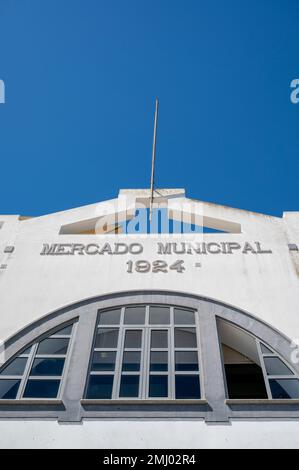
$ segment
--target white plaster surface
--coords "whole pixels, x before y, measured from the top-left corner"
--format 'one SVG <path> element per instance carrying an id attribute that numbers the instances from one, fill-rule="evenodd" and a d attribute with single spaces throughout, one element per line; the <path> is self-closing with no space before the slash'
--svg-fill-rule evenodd
<path id="1" fill-rule="evenodd" d="M 201 421 L 100 421 L 86 421 L 80 425 L 61 425 L 54 421 L 11 421 L 0 421 L 0 448 L 102 448 L 106 449 L 121 448 L 153 448 L 157 449 L 194 448 L 202 449 L 207 448 L 299 448 L 299 421 L 235 421 L 228 425 L 208 425 Z"/>
<path id="2" fill-rule="evenodd" d="M 273 250 L 271 254 L 243 254 L 239 251 L 232 255 L 157 255 L 157 242 L 162 240 L 158 236 L 95 235 L 59 235 L 61 225 L 83 223 L 108 211 L 116 210 L 117 199 L 31 219 L 19 220 L 17 216 L 0 216 L 4 224 L 0 230 L 0 264 L 7 264 L 6 269 L 0 269 L 0 340 L 6 340 L 27 325 L 56 310 L 84 299 L 122 291 L 159 289 L 189 293 L 217 300 L 246 311 L 275 328 L 292 339 L 299 338 L 299 252 L 289 252 L 288 243 L 299 244 L 299 212 L 286 213 L 281 218 L 268 216 L 198 201 L 192 201 L 179 197 L 182 201 L 195 205 L 195 212 L 207 218 L 241 224 L 241 233 L 209 234 L 179 237 L 173 236 L 164 237 L 162 241 L 225 242 L 260 242 L 264 248 Z M 270 447 L 274 448 L 299 447 L 299 421 L 235 421 L 228 425 L 208 425 L 201 421 L 86 421 L 80 425 L 62 425 L 54 421 L 16 421 L 12 420 L 0 420 L 0 448 L 31 447 L 156 448 Z M 43 243 L 101 243 L 113 242 L 142 243 L 144 247 L 143 255 L 40 256 Z M 182 275 L 175 272 L 163 273 L 130 274 L 126 272 L 126 262 L 130 259 L 166 260 L 170 263 L 180 258 L 185 261 L 186 270 Z M 8 245 L 15 245 L 15 251 L 6 255 L 3 250 Z M 170 205 L 174 206 L 175 198 L 170 193 Z M 134 193 L 130 194 L 130 204 L 134 204 Z M 202 262 L 202 268 L 196 268 L 194 262 Z M 147 196 L 140 191 L 138 197 Z"/>
<path id="3" fill-rule="evenodd" d="M 272 254 L 243 254 L 239 251 L 232 255 L 217 254 L 201 255 L 157 255 L 157 242 L 162 239 L 154 235 L 147 236 L 109 235 L 58 235 L 63 224 L 80 222 L 119 210 L 123 211 L 123 194 L 119 209 L 117 199 L 44 216 L 21 221 L 15 216 L 0 216 L 0 220 L 5 222 L 0 232 L 0 264 L 7 264 L 7 269 L 0 269 L 0 340 L 5 340 L 27 325 L 55 310 L 84 299 L 116 292 L 143 289 L 159 289 L 190 293 L 221 301 L 246 311 L 273 326 L 292 339 L 299 337 L 299 252 L 289 252 L 288 243 L 299 243 L 299 212 L 287 213 L 285 217 L 280 218 L 187 199 L 181 197 L 168 199 L 169 208 L 182 203 L 184 209 L 192 206 L 194 212 L 208 218 L 241 224 L 242 233 L 204 234 L 178 236 L 172 235 L 163 237 L 162 241 L 225 242 L 253 243 L 258 240 L 264 248 L 273 250 Z M 40 256 L 43 243 L 102 243 L 108 242 L 141 242 L 144 247 L 143 255 Z M 172 271 L 168 273 L 127 274 L 126 263 L 129 259 L 166 260 L 170 263 L 178 259 L 184 259 L 186 268 L 182 275 Z M 15 245 L 15 251 L 10 254 L 2 253 L 6 245 Z M 130 207 L 134 206 L 134 197 L 130 194 Z M 196 268 L 194 262 L 202 262 L 202 268 Z"/>

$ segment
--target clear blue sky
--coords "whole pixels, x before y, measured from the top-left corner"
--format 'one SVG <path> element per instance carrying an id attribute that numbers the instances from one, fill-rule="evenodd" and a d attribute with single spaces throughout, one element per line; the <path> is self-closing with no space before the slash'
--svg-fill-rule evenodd
<path id="1" fill-rule="evenodd" d="M 158 94 L 160 106 L 157 152 L 156 183 L 158 187 L 185 187 L 188 196 L 208 201 L 280 216 L 283 210 L 299 210 L 299 104 L 295 105 L 290 102 L 290 81 L 299 77 L 299 0 L 0 0 L 0 77 L 6 84 L 6 103 L 0 106 L 0 214 L 39 215 L 116 197 L 120 188 L 149 188 L 150 176 L 154 99 Z"/>

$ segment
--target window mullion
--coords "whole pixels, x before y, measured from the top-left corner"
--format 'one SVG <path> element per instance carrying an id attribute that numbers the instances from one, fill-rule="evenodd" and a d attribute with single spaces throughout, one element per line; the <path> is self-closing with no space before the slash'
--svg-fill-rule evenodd
<path id="1" fill-rule="evenodd" d="M 168 397 L 171 399 L 175 399 L 175 357 L 174 336 L 174 307 L 170 307 L 170 318 L 169 339 L 169 347 L 168 351 L 169 365 L 169 372 L 168 370 L 169 378 L 169 386 Z"/>
<path id="2" fill-rule="evenodd" d="M 119 393 L 121 376 L 122 362 L 122 361 L 124 346 L 125 328 L 123 327 L 124 319 L 124 312 L 125 308 L 123 307 L 122 306 L 121 312 L 119 330 L 118 342 L 118 346 L 116 352 L 115 370 L 115 374 L 112 392 L 112 399 L 116 399 L 119 398 Z"/>
<path id="3" fill-rule="evenodd" d="M 21 381 L 16 399 L 18 399 L 22 398 L 27 382 L 36 353 L 38 347 L 39 341 L 32 346 L 26 365 Z"/>
<path id="4" fill-rule="evenodd" d="M 255 338 L 258 353 L 262 370 L 264 378 L 265 385 L 268 396 L 269 399 L 273 398 L 272 397 L 271 389 L 270 386 L 266 370 L 263 358 L 263 354 L 262 354 L 260 342 L 256 339 Z"/>
<path id="5" fill-rule="evenodd" d="M 145 323 L 144 334 L 144 345 L 143 349 L 141 353 L 141 366 L 142 370 L 140 374 L 140 378 L 141 384 L 140 382 L 141 392 L 141 398 L 144 399 L 148 398 L 149 381 L 150 357 L 150 338 L 149 317 L 149 307 L 147 304 L 146 309 Z"/>
<path id="6" fill-rule="evenodd" d="M 68 347 L 66 353 L 64 357 L 64 363 L 63 368 L 60 379 L 60 383 L 58 392 L 57 397 L 61 397 L 63 393 L 66 381 L 65 378 L 67 375 L 71 359 L 73 349 L 77 330 L 78 325 L 77 321 L 73 323 L 70 336 L 68 337 L 69 339 Z"/>

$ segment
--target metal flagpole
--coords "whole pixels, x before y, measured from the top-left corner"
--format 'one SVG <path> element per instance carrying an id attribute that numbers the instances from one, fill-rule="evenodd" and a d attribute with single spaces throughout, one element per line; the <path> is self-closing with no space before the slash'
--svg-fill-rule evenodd
<path id="1" fill-rule="evenodd" d="M 153 144 L 152 155 L 152 159 L 151 180 L 151 185 L 150 206 L 150 210 L 149 219 L 151 222 L 152 218 L 152 211 L 154 196 L 154 182 L 155 170 L 156 150 L 157 129 L 158 117 L 158 112 L 159 102 L 157 97 L 156 99 L 155 112 L 154 127 Z"/>

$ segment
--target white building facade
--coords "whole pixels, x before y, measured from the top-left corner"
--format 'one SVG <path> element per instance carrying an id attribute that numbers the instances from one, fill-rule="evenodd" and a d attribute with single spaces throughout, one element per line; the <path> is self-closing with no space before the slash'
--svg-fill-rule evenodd
<path id="1" fill-rule="evenodd" d="M 116 199 L 39 217 L 0 216 L 0 338 L 2 342 L 0 378 L 0 447 L 97 448 L 177 448 L 299 447 L 299 277 L 299 212 L 286 212 L 280 218 L 188 199 L 182 189 L 155 190 L 154 209 L 150 227 L 147 219 L 150 196 L 149 190 L 121 190 Z M 171 220 L 171 229 L 162 224 Z"/>

